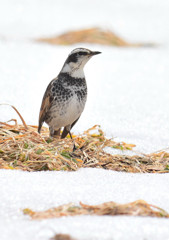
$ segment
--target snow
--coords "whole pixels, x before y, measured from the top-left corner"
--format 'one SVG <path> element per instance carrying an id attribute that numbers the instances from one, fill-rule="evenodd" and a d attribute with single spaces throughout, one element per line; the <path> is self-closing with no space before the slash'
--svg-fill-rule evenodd
<path id="1" fill-rule="evenodd" d="M 164 0 L 160 1 L 156 0 L 112 0 L 104 0 L 104 2 L 100 0 L 84 1 L 74 0 L 68 1 L 70 0 L 50 0 L 50 4 L 47 0 L 36 0 L 32 1 L 26 0 L 25 1 L 19 0 L 12 1 L 12 0 L 0 1 L 0 24 L 1 34 L 4 39 L 9 38 L 15 39 L 54 35 L 57 33 L 61 33 L 70 29 L 78 29 L 84 27 L 99 26 L 111 29 L 132 41 L 150 41 L 154 42 L 156 40 L 161 43 L 167 43 L 169 40 L 169 35 L 167 29 L 169 28 L 168 15 L 168 1 Z"/>
<path id="2" fill-rule="evenodd" d="M 58 74 L 68 54 L 76 47 L 86 47 L 92 50 L 101 51 L 100 55 L 93 57 L 85 67 L 85 73 L 88 85 L 89 94 L 85 110 L 80 119 L 73 129 L 74 133 L 80 133 L 95 124 L 100 124 L 108 137 L 113 137 L 118 141 L 136 144 L 136 152 L 148 153 L 169 148 L 169 110 L 168 106 L 169 98 L 169 72 L 168 68 L 169 56 L 169 35 L 167 30 L 169 26 L 169 2 L 165 0 L 161 1 L 149 0 L 129 0 L 81 1 L 73 0 L 69 1 L 39 0 L 33 1 L 7 0 L 0 3 L 0 103 L 9 103 L 14 105 L 20 112 L 28 124 L 37 124 L 40 105 L 44 91 L 49 82 Z M 121 203 L 125 203 L 139 199 L 143 199 L 168 211 L 169 211 L 168 190 L 169 174 L 130 174 L 98 169 L 82 169 L 76 172 L 43 172 L 29 173 L 20 171 L 0 170 L 0 240 L 11 240 L 48 239 L 56 233 L 68 233 L 79 239 L 101 240 L 140 239 L 169 239 L 169 219 L 164 219 L 120 216 L 116 217 L 84 216 L 45 220 L 41 221 L 32 221 L 21 213 L 23 208 L 31 208 L 35 210 L 41 210 L 71 202 L 78 204 L 79 200 L 87 204 L 98 204 L 107 201 L 113 201 Z M 95 26 L 101 26 L 111 29 L 131 42 L 152 42 L 158 45 L 153 48 L 119 48 L 85 44 L 70 46 L 54 46 L 33 42 L 34 38 L 53 35 L 69 30 Z M 0 122 L 15 118 L 19 120 L 14 110 L 7 106 L 0 106 Z"/>
<path id="3" fill-rule="evenodd" d="M 142 236 L 146 239 L 161 239 L 161 233 L 164 239 L 167 239 L 168 233 L 168 219 L 161 219 L 134 217 L 96 217 L 91 216 L 69 217 L 64 217 L 60 219 L 55 219 L 39 221 L 30 221 L 28 217 L 23 215 L 20 210 L 28 207 L 34 210 L 42 210 L 70 202 L 77 204 L 81 201 L 87 204 L 99 204 L 108 201 L 113 201 L 121 203 L 129 202 L 138 199 L 142 199 L 159 206 L 169 211 L 168 190 L 168 174 L 138 174 L 122 173 L 98 169 L 82 169 L 76 172 L 36 172 L 32 173 L 26 172 L 1 170 L 0 181 L 2 186 L 6 186 L 0 188 L 1 203 L 0 210 L 0 216 L 3 216 L 0 226 L 3 227 L 1 231 L 1 239 L 48 239 L 56 232 L 66 233 L 70 234 L 78 239 L 113 239 L 110 237 L 115 236 L 115 239 L 143 239 Z M 128 236 L 124 237 L 127 233 Z"/>

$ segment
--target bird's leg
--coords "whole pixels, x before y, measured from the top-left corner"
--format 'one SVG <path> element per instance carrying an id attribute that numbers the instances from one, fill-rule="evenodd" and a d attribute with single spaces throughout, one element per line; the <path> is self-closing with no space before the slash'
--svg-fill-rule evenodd
<path id="1" fill-rule="evenodd" d="M 52 138 L 53 138 L 54 132 L 54 131 L 53 127 L 49 127 L 49 131 L 50 135 L 48 135 Z"/>
<path id="2" fill-rule="evenodd" d="M 62 129 L 58 128 L 60 129 L 54 130 L 53 137 L 58 138 L 60 137 L 60 130 Z"/>
<path id="3" fill-rule="evenodd" d="M 56 130 L 52 127 L 49 127 L 50 135 L 51 138 L 59 138 L 60 134 L 60 130 L 62 130 L 60 128 Z"/>
<path id="4" fill-rule="evenodd" d="M 73 152 L 78 149 L 76 147 L 75 144 L 75 143 L 74 141 L 73 148 Z M 69 131 L 70 138 L 73 140 L 71 132 Z"/>
<path id="5" fill-rule="evenodd" d="M 49 137 L 47 138 L 47 142 L 49 142 L 53 141 L 53 137 L 54 129 L 51 127 L 49 127 Z"/>

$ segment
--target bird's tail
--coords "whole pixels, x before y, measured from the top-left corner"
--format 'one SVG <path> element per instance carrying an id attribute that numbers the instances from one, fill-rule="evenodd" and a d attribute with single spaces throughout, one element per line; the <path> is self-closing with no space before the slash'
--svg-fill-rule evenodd
<path id="1" fill-rule="evenodd" d="M 39 124 L 38 129 L 38 133 L 40 133 L 42 125 L 43 124 Z"/>

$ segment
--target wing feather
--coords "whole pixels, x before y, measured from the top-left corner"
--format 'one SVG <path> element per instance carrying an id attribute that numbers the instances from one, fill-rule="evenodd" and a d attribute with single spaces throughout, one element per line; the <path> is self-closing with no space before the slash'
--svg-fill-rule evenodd
<path id="1" fill-rule="evenodd" d="M 52 84 L 53 80 L 48 86 L 43 97 L 43 98 L 40 110 L 39 117 L 39 122 L 38 131 L 40 134 L 41 128 L 46 118 L 48 112 L 51 107 L 53 100 L 53 98 L 51 92 L 51 90 Z"/>

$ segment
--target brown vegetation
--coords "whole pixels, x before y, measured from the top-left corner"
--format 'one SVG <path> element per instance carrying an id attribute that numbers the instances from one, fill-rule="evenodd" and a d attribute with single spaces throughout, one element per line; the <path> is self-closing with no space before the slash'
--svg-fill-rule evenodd
<path id="1" fill-rule="evenodd" d="M 23 212 L 28 215 L 34 220 L 41 220 L 51 218 L 56 218 L 64 216 L 68 216 L 87 215 L 96 215 L 100 216 L 107 215 L 111 216 L 120 215 L 141 216 L 162 217 L 169 218 L 169 214 L 167 212 L 160 208 L 156 206 L 149 204 L 145 201 L 141 200 L 138 200 L 133 202 L 125 204 L 120 204 L 113 202 L 107 202 L 102 204 L 96 205 L 87 205 L 80 202 L 80 203 L 79 207 L 71 203 L 62 205 L 58 207 L 49 209 L 44 211 L 37 212 L 33 211 L 30 209 L 24 209 Z"/>
<path id="2" fill-rule="evenodd" d="M 133 46 L 131 47 L 148 46 L 153 46 L 153 44 L 137 44 L 130 43 L 124 40 L 120 37 L 115 34 L 109 30 L 105 30 L 98 28 L 88 28 L 90 29 L 85 29 L 74 31 L 69 31 L 58 36 L 49 37 L 45 38 L 41 38 L 37 39 L 37 41 L 44 42 L 51 44 L 60 45 L 70 45 L 79 43 L 83 43 L 98 44 L 112 46 L 126 47 Z"/>
<path id="3" fill-rule="evenodd" d="M 43 126 L 41 136 L 37 131 L 37 126 L 28 126 L 18 125 L 16 121 L 16 125 L 11 125 L 7 123 L 0 123 L 0 168 L 11 169 L 18 169 L 30 171 L 53 170 L 65 170 L 72 171 L 81 168 L 90 167 L 101 168 L 118 171 L 133 172 L 165 173 L 169 172 L 169 153 L 165 152 L 161 152 L 147 155 L 142 155 L 129 156 L 117 154 L 113 156 L 105 151 L 105 147 L 113 148 L 123 150 L 131 150 L 136 145 L 132 144 L 128 144 L 124 142 L 116 142 L 112 139 L 107 139 L 100 127 L 101 126 L 96 125 L 86 131 L 81 135 L 77 136 L 73 135 L 73 142 L 70 138 L 62 139 L 50 139 L 48 129 Z M 73 152 L 73 144 L 75 143 L 77 150 Z"/>
<path id="4" fill-rule="evenodd" d="M 128 144 L 124 142 L 116 142 L 112 139 L 107 139 L 104 134 L 99 125 L 96 125 L 86 131 L 81 135 L 73 136 L 73 142 L 71 138 L 61 139 L 50 139 L 48 129 L 44 127 L 42 129 L 42 134 L 37 133 L 37 126 L 28 126 L 21 115 L 15 107 L 11 106 L 17 113 L 22 121 L 23 125 L 19 125 L 15 119 L 11 119 L 16 123 L 13 125 L 6 123 L 0 122 L 0 168 L 11 169 L 19 169 L 29 171 L 54 170 L 61 170 L 74 171 L 82 167 L 85 168 L 87 167 L 108 169 L 117 171 L 149 173 L 169 173 L 169 153 L 162 151 L 147 155 L 144 154 L 140 155 L 130 156 L 117 154 L 113 156 L 105 151 L 105 147 L 113 148 L 123 150 L 131 150 L 136 145 L 132 144 Z M 73 151 L 74 142 L 77 150 Z"/>

